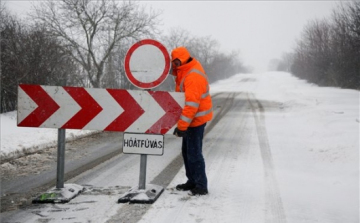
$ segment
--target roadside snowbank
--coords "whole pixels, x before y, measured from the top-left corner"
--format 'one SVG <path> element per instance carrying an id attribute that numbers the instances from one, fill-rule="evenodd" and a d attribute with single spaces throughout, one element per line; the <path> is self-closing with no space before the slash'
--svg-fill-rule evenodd
<path id="1" fill-rule="evenodd" d="M 17 114 L 15 110 L 11 112 L 5 113 L 0 115 L 1 119 L 1 148 L 0 153 L 1 163 L 7 160 L 23 156 L 30 153 L 35 153 L 42 150 L 50 147 L 57 146 L 58 129 L 37 128 L 21 127 L 17 127 Z M 83 130 L 66 130 L 66 140 L 69 141 L 81 138 L 98 132 L 99 131 Z"/>

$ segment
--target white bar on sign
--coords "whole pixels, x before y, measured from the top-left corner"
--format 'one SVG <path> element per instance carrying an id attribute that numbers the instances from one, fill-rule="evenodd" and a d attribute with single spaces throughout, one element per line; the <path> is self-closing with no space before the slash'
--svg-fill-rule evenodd
<path id="1" fill-rule="evenodd" d="M 157 155 L 163 155 L 164 147 L 164 137 L 163 135 L 155 134 L 149 134 L 129 133 L 124 133 L 123 142 L 123 153 L 126 154 L 136 154 Z"/>

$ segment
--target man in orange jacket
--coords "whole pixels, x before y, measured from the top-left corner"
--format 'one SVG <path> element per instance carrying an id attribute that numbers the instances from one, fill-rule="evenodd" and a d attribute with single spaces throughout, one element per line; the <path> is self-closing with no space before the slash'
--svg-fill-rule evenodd
<path id="1" fill-rule="evenodd" d="M 182 111 L 180 118 L 174 131 L 174 136 L 183 137 L 182 146 L 182 152 L 186 174 L 188 179 L 186 183 L 177 185 L 176 189 L 185 191 L 190 190 L 190 195 L 204 195 L 208 194 L 208 189 L 204 158 L 202 154 L 202 145 L 204 130 L 206 123 L 211 120 L 213 115 L 212 108 L 212 101 L 209 92 L 209 83 L 204 70 L 200 63 L 194 58 L 191 57 L 189 51 L 184 47 L 178 47 L 173 50 L 171 54 L 172 60 L 173 75 L 176 76 L 176 92 L 185 92 L 185 105 Z"/>

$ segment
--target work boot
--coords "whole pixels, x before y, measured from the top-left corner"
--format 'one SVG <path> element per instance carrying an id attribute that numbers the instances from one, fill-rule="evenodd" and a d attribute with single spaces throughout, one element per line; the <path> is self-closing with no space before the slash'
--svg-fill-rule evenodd
<path id="1" fill-rule="evenodd" d="M 187 182 L 188 183 L 182 184 L 180 184 L 176 186 L 176 189 L 180 191 L 187 191 L 192 189 L 195 188 L 195 185 L 192 184 Z"/>
<path id="2" fill-rule="evenodd" d="M 206 189 L 196 187 L 192 189 L 191 189 L 189 193 L 189 195 L 194 196 L 199 196 L 208 194 L 208 190 Z"/>

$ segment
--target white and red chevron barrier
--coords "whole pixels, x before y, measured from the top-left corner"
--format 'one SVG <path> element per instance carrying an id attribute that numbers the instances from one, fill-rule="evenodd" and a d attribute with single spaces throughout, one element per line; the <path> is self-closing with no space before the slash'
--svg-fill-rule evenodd
<path id="1" fill-rule="evenodd" d="M 141 133 L 171 134 L 180 116 L 185 102 L 184 93 L 157 91 L 148 91 L 113 89 L 104 89 L 73 87 L 46 86 L 38 85 L 27 85 L 21 84 L 18 88 L 18 126 L 29 127 L 76 129 L 98 130 Z"/>

